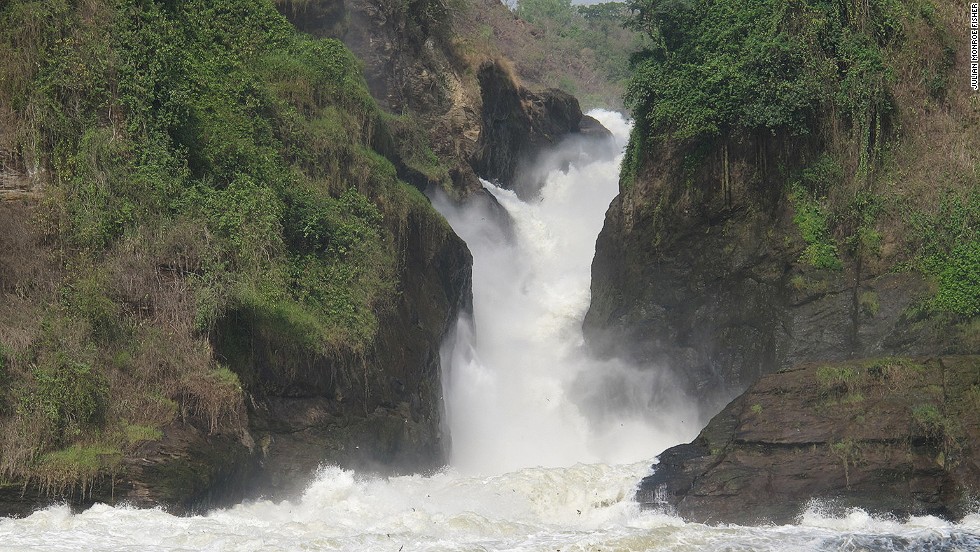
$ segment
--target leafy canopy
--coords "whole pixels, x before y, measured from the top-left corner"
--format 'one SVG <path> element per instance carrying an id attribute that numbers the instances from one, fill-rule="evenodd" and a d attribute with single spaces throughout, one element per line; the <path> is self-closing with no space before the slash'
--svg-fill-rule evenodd
<path id="1" fill-rule="evenodd" d="M 649 35 L 655 45 L 634 56 L 634 74 L 627 88 L 627 101 L 638 122 L 656 132 L 670 132 L 681 138 L 718 136 L 739 129 L 784 129 L 799 134 L 807 133 L 821 108 L 834 104 L 855 115 L 887 108 L 888 98 L 884 85 L 889 76 L 882 59 L 882 47 L 898 33 L 897 0 L 868 0 L 866 11 L 856 9 L 849 0 L 630 0 L 627 5 L 634 11 L 628 25 Z"/>

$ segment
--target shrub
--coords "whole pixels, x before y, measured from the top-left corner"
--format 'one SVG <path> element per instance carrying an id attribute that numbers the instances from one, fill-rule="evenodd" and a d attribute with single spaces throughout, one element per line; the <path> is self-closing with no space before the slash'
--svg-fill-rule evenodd
<path id="1" fill-rule="evenodd" d="M 837 245 L 833 243 L 829 230 L 828 217 L 822 205 L 798 185 L 793 187 L 790 195 L 795 211 L 793 221 L 799 229 L 806 246 L 800 260 L 817 268 L 833 270 L 839 270 L 843 267 L 839 258 Z"/>
<path id="2" fill-rule="evenodd" d="M 19 406 L 19 414 L 40 417 L 54 443 L 69 442 L 80 435 L 86 429 L 102 422 L 107 408 L 108 394 L 108 384 L 102 376 L 93 370 L 90 365 L 72 360 L 61 353 L 56 353 L 48 361 L 31 369 L 33 384 L 29 392 L 24 395 Z"/>
<path id="3" fill-rule="evenodd" d="M 938 284 L 936 294 L 928 305 L 932 309 L 954 313 L 961 316 L 972 317 L 980 315 L 980 238 L 977 230 L 980 226 L 980 191 L 972 189 L 965 195 L 945 193 L 934 214 L 915 210 L 908 214 L 907 221 L 915 237 L 914 241 L 916 266 L 926 273 L 936 277 Z"/>
<path id="4" fill-rule="evenodd" d="M 938 276 L 938 290 L 934 300 L 934 304 L 936 308 L 969 317 L 980 315 L 980 241 L 975 240 L 956 246 L 946 258 L 944 265 L 940 270 Z"/>
<path id="5" fill-rule="evenodd" d="M 957 420 L 946 415 L 934 404 L 921 404 L 912 408 L 911 412 L 913 420 L 924 430 L 928 436 L 941 444 L 945 453 L 958 449 L 958 440 L 961 434 L 961 429 Z"/>
<path id="6" fill-rule="evenodd" d="M 877 315 L 880 309 L 879 297 L 877 293 L 868 291 L 870 292 L 862 292 L 859 296 L 858 301 L 862 311 L 866 316 L 873 317 Z"/>
<path id="7" fill-rule="evenodd" d="M 223 427 L 234 426 L 241 421 L 239 417 L 243 412 L 244 406 L 242 402 L 242 387 L 238 376 L 227 367 L 219 365 L 206 372 L 197 372 L 186 375 L 182 383 L 187 394 L 184 398 L 190 410 L 203 416 L 209 423 L 210 432 L 214 433 Z"/>
<path id="8" fill-rule="evenodd" d="M 108 296 L 105 281 L 92 271 L 65 287 L 62 294 L 69 314 L 87 324 L 87 329 L 95 340 L 105 343 L 121 336 L 123 329 L 123 325 L 121 321 L 122 310 L 118 304 Z"/>
<path id="9" fill-rule="evenodd" d="M 816 377 L 821 386 L 827 389 L 838 389 L 843 388 L 848 391 L 854 385 L 857 374 L 854 369 L 848 366 L 833 366 L 829 365 L 819 367 L 816 373 Z"/>

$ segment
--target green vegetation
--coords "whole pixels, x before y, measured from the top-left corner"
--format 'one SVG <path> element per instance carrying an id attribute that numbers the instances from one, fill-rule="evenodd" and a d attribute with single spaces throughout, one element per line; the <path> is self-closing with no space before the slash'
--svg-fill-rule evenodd
<path id="1" fill-rule="evenodd" d="M 143 425 L 133 425 L 123 422 L 123 429 L 126 443 L 131 446 L 139 444 L 148 441 L 154 441 L 162 438 L 163 434 L 161 430 L 154 427 Z"/>
<path id="2" fill-rule="evenodd" d="M 83 495 L 87 489 L 97 477 L 113 470 L 121 459 L 120 450 L 98 445 L 89 446 L 79 445 L 74 445 L 65 449 L 45 454 L 40 460 L 37 471 L 37 476 L 41 481 L 42 486 L 50 492 L 69 490 L 76 485 L 80 485 L 80 491 Z"/>
<path id="3" fill-rule="evenodd" d="M 707 138 L 747 129 L 787 130 L 799 134 L 811 132 L 821 111 L 833 104 L 851 123 L 867 132 L 878 127 L 891 108 L 886 85 L 893 76 L 884 63 L 885 50 L 899 35 L 905 12 L 898 0 L 872 0 L 865 11 L 852 2 L 828 2 L 821 0 L 767 0 L 748 3 L 735 0 L 633 0 L 627 5 L 636 12 L 629 22 L 632 28 L 650 35 L 654 45 L 636 57 L 635 75 L 629 85 L 628 100 L 638 121 L 650 131 L 667 131 L 680 138 Z"/>
<path id="4" fill-rule="evenodd" d="M 734 143 L 786 143 L 788 150 L 759 163 L 758 178 L 781 178 L 802 240 L 801 265 L 835 271 L 872 266 L 875 272 L 908 267 L 930 276 L 936 284 L 934 296 L 924 305 L 926 316 L 946 318 L 962 326 L 980 314 L 980 195 L 977 191 L 978 167 L 973 156 L 949 156 L 948 151 L 975 151 L 978 146 L 976 122 L 968 94 L 952 84 L 958 26 L 954 8 L 928 0 L 763 0 L 748 3 L 735 0 L 630 0 L 630 27 L 648 36 L 652 44 L 634 57 L 634 73 L 628 84 L 626 100 L 637 122 L 622 172 L 622 190 L 631 189 L 650 143 L 669 141 L 686 152 L 725 152 Z M 865 301 L 860 306 L 873 317 L 875 302 Z"/>
<path id="5" fill-rule="evenodd" d="M 871 317 L 873 317 L 877 315 L 880 309 L 878 294 L 874 292 L 864 292 L 860 294 L 858 299 L 859 305 L 864 315 Z"/>
<path id="6" fill-rule="evenodd" d="M 43 428 L 50 432 L 46 439 L 55 445 L 69 442 L 89 428 L 98 425 L 104 421 L 108 398 L 108 387 L 106 381 L 87 364 L 72 360 L 61 353 L 56 352 L 45 363 L 32 369 L 33 387 L 23 395 L 17 409 L 19 415 L 40 421 Z"/>
<path id="7" fill-rule="evenodd" d="M 835 442 L 830 445 L 831 452 L 841 461 L 844 472 L 846 486 L 850 488 L 850 468 L 856 466 L 860 459 L 860 446 L 852 439 L 846 439 L 841 441 Z"/>
<path id="8" fill-rule="evenodd" d="M 980 315 L 980 241 L 975 240 L 956 246 L 948 255 L 938 273 L 939 289 L 935 298 L 934 306 L 939 309 L 952 312 L 966 316 L 975 316 Z"/>
<path id="9" fill-rule="evenodd" d="M 931 307 L 969 317 L 980 315 L 980 228 L 980 191 L 974 185 L 963 195 L 952 193 L 944 193 L 936 211 L 930 214 L 914 210 L 908 217 L 910 226 L 917 234 L 917 266 L 926 273 L 937 278 L 938 290 Z"/>
<path id="10" fill-rule="evenodd" d="M 793 203 L 795 212 L 793 220 L 799 229 L 805 243 L 806 247 L 800 260 L 818 268 L 832 270 L 841 270 L 842 264 L 838 255 L 838 248 L 831 238 L 828 226 L 827 214 L 819 202 L 808 194 L 802 187 L 798 186 L 790 194 L 790 198 Z"/>
<path id="11" fill-rule="evenodd" d="M 861 403 L 866 399 L 863 391 L 867 391 L 866 371 L 859 367 L 835 364 L 820 366 L 816 372 L 816 379 L 820 389 L 821 402 L 819 406 L 825 408 L 837 409 L 843 406 L 852 406 Z"/>
<path id="12" fill-rule="evenodd" d="M 854 384 L 855 379 L 858 375 L 852 367 L 844 365 L 830 365 L 819 367 L 816 373 L 817 380 L 823 388 L 837 388 L 842 386 L 848 389 Z"/>
<path id="13" fill-rule="evenodd" d="M 360 354 L 371 344 L 378 329 L 377 314 L 396 294 L 397 234 L 411 213 L 431 209 L 418 192 L 399 181 L 389 155 L 413 154 L 398 161 L 435 182 L 448 177 L 411 119 L 383 115 L 369 95 L 355 57 L 338 42 L 298 34 L 268 1 L 256 0 L 92 0 L 88 2 L 11 0 L 0 7 L 0 94 L 0 152 L 10 156 L 44 188 L 39 222 L 63 269 L 51 284 L 56 296 L 41 298 L 41 328 L 16 350 L 0 349 L 1 477 L 42 478 L 51 489 L 89 481 L 120 454 L 160 435 L 180 415 L 200 418 L 212 432 L 238 429 L 245 421 L 240 366 L 220 366 L 212 356 L 209 339 L 224 317 L 247 316 L 256 332 L 280 337 L 311 355 Z"/>
<path id="14" fill-rule="evenodd" d="M 935 404 L 921 404 L 912 408 L 911 412 L 912 418 L 925 432 L 928 437 L 941 444 L 943 453 L 939 461 L 941 465 L 953 454 L 959 451 L 961 446 L 959 442 L 962 435 L 962 429 L 956 419 L 943 413 Z"/>

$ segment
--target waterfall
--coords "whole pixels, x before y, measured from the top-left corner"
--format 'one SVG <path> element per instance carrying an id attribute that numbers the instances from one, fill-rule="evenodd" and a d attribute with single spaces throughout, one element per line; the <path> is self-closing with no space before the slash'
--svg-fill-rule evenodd
<path id="1" fill-rule="evenodd" d="M 620 464 L 651 458 L 665 448 L 693 437 L 699 427 L 697 412 L 665 372 L 654 366 L 636 367 L 620 361 L 591 359 L 584 349 L 581 325 L 590 301 L 591 264 L 606 209 L 618 191 L 618 172 L 630 127 L 619 113 L 604 111 L 590 113 L 612 131 L 609 145 L 573 139 L 541 158 L 546 181 L 538 192 L 520 194 L 484 181 L 484 186 L 510 218 L 511 227 L 483 201 L 459 207 L 437 194 L 433 201 L 473 253 L 473 318 L 463 316 L 443 361 L 446 408 L 452 443 L 451 464 L 466 473 L 500 473 L 533 466 L 553 467 L 596 462 Z M 551 167 L 558 160 L 573 160 L 564 167 Z"/>

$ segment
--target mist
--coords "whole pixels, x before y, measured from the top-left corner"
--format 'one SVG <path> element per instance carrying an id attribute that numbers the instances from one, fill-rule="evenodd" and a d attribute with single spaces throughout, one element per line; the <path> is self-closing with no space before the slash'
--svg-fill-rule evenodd
<path id="1" fill-rule="evenodd" d="M 473 317 L 461 316 L 454 336 L 443 352 L 443 381 L 453 467 L 465 473 L 503 473 L 526 467 L 559 467 L 582 463 L 624 464 L 653 458 L 668 447 L 691 439 L 700 427 L 698 412 L 667 372 L 656 366 L 633 366 L 621 361 L 591 359 L 585 349 L 581 325 L 590 303 L 591 264 L 607 207 L 618 191 L 618 173 L 630 126 L 617 112 L 598 111 L 590 113 L 614 133 L 606 145 L 570 140 L 540 159 L 535 171 L 544 175 L 542 186 L 532 194 L 519 194 L 484 181 L 485 189 L 507 213 L 510 224 L 485 202 L 472 202 L 460 207 L 438 194 L 432 200 L 473 252 Z"/>

